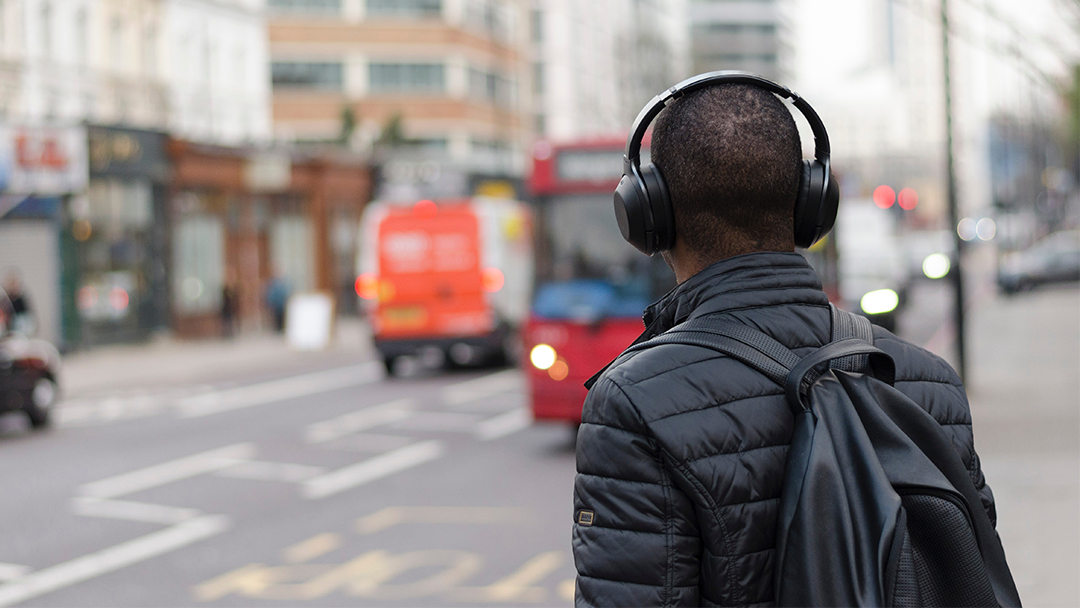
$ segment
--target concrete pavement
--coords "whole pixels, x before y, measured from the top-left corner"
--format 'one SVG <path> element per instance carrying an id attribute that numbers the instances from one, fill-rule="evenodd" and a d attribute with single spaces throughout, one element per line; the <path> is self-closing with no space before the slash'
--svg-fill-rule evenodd
<path id="1" fill-rule="evenodd" d="M 1080 378 L 1080 290 L 1073 286 L 1049 288 L 1012 297 L 989 297 L 973 305 L 970 325 L 971 371 L 967 388 L 973 417 L 976 445 L 986 476 L 996 498 L 999 519 L 998 528 L 1022 599 L 1026 606 L 1080 606 Z"/>
<path id="2" fill-rule="evenodd" d="M 317 369 L 372 356 L 370 332 L 365 322 L 354 318 L 341 318 L 336 324 L 330 348 L 321 352 L 298 352 L 290 349 L 283 335 L 271 333 L 244 334 L 235 337 L 192 340 L 161 338 L 145 343 L 106 346 L 67 355 L 63 358 L 62 389 L 68 398 L 82 398 L 102 393 L 112 394 L 147 387 L 179 386 L 195 383 L 217 383 L 233 381 L 253 375 L 285 375 L 311 369 Z"/>

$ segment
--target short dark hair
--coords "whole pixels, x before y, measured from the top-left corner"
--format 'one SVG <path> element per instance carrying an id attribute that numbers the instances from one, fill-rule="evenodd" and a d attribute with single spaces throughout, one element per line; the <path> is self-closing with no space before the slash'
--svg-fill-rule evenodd
<path id="1" fill-rule="evenodd" d="M 741 84 L 722 84 L 694 92 L 670 104 L 656 119 L 651 142 L 651 160 L 660 170 L 666 181 L 673 204 L 677 239 L 683 239 L 689 250 L 706 254 L 722 252 L 730 249 L 732 236 L 765 249 L 790 242 L 793 238 L 793 213 L 801 172 L 802 155 L 799 134 L 791 113 L 777 96 L 759 87 Z"/>

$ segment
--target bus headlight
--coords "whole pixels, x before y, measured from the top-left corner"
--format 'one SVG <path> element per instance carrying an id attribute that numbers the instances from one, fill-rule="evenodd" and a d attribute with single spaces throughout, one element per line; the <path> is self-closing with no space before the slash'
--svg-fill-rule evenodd
<path id="1" fill-rule="evenodd" d="M 899 303 L 899 298 L 897 293 L 891 289 L 879 289 L 867 293 L 860 299 L 860 308 L 868 315 L 882 314 L 890 312 L 896 309 Z"/>
<path id="2" fill-rule="evenodd" d="M 538 344 L 531 349 L 530 356 L 530 361 L 536 369 L 546 370 L 552 367 L 557 359 L 557 355 L 555 349 L 549 345 L 545 344 Z"/>

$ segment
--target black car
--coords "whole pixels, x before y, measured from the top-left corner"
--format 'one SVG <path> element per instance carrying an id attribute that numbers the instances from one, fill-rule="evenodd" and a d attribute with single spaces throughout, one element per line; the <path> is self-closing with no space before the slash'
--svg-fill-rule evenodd
<path id="1" fill-rule="evenodd" d="M 1080 282 L 1080 231 L 1073 230 L 1054 233 L 1042 239 L 1026 250 L 1015 253 L 1003 260 L 998 273 L 998 285 L 1004 293 L 1011 294 L 1032 289 L 1040 284 L 1062 282 Z"/>
<path id="2" fill-rule="evenodd" d="M 49 342 L 31 337 L 13 329 L 19 325 L 10 302 L 4 292 L 0 289 L 0 414 L 12 411 L 21 411 L 26 414 L 33 428 L 49 427 L 52 408 L 58 397 L 57 377 L 60 365 L 59 353 Z"/>

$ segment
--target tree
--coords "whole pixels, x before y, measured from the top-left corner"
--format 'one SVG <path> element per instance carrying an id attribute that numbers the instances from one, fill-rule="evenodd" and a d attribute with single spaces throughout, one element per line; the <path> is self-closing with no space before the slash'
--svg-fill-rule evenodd
<path id="1" fill-rule="evenodd" d="M 357 123 L 357 119 L 355 111 L 350 105 L 343 105 L 341 113 L 341 129 L 339 134 L 338 143 L 344 146 L 348 146 L 351 139 L 356 129 Z"/>
<path id="2" fill-rule="evenodd" d="M 393 149 L 411 144 L 412 142 L 405 136 L 403 124 L 403 119 L 400 113 L 396 113 L 389 118 L 382 131 L 375 143 L 376 147 Z"/>

